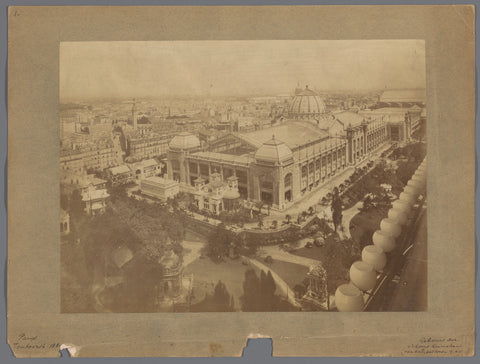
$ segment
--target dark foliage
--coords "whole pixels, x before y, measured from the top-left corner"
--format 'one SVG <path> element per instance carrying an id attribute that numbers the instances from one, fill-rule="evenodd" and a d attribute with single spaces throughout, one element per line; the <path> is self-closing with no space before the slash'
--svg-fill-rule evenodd
<path id="1" fill-rule="evenodd" d="M 276 286 L 270 270 L 267 274 L 262 270 L 259 278 L 253 269 L 250 269 L 245 272 L 245 279 L 243 285 L 243 294 L 241 298 L 242 306 L 242 311 L 249 312 L 264 312 L 287 311 L 294 311 L 298 310 L 288 302 L 275 294 Z"/>
<path id="2" fill-rule="evenodd" d="M 234 239 L 234 236 L 232 232 L 228 230 L 226 230 L 224 225 L 220 224 L 211 234 L 205 247 L 205 254 L 213 261 L 217 263 L 223 261 L 226 256 L 228 255 L 230 247 Z"/>
<path id="3" fill-rule="evenodd" d="M 234 299 L 232 295 L 230 295 L 224 283 L 220 281 L 218 281 L 214 289 L 213 294 L 206 294 L 205 298 L 200 302 L 196 304 L 191 306 L 190 311 L 193 312 L 234 312 Z"/>

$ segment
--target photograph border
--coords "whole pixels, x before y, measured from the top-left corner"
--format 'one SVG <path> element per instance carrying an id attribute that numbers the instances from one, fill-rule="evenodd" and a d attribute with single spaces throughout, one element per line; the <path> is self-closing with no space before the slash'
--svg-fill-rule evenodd
<path id="1" fill-rule="evenodd" d="M 9 221 L 9 228 L 10 238 L 18 244 L 21 240 L 27 246 L 21 247 L 19 252 L 17 245 L 11 243 L 11 257 L 9 253 L 9 261 L 14 265 L 12 269 L 9 265 L 9 271 L 15 271 L 15 277 L 9 275 L 8 279 L 9 287 L 9 330 L 15 330 L 15 321 L 23 320 L 27 319 L 32 326 L 35 327 L 34 322 L 41 318 L 45 322 L 54 322 L 55 316 L 55 307 L 51 307 L 49 299 L 51 291 L 51 287 L 38 292 L 38 286 L 34 287 L 36 282 L 32 278 L 32 274 L 55 279 L 46 267 L 39 267 L 34 264 L 28 272 L 21 272 L 15 269 L 15 260 L 18 259 L 18 254 L 25 254 L 27 247 L 31 248 L 29 238 L 34 237 L 32 227 L 39 225 L 32 226 L 24 231 L 20 231 L 12 222 L 15 216 L 20 216 L 19 206 L 26 198 L 34 196 L 38 187 L 32 190 L 20 191 L 22 187 L 31 187 L 30 185 L 26 185 L 24 177 L 16 168 L 12 170 L 12 164 L 22 165 L 28 167 L 33 175 L 38 176 L 38 167 L 48 171 L 48 165 L 49 161 L 56 159 L 54 150 L 45 151 L 42 155 L 43 159 L 43 164 L 37 165 L 38 159 L 35 155 L 37 148 L 36 149 L 26 153 L 20 149 L 20 146 L 27 142 L 26 138 L 31 138 L 30 142 L 33 142 L 31 146 L 36 147 L 44 146 L 52 137 L 52 121 L 43 115 L 41 127 L 45 129 L 35 128 L 36 136 L 31 133 L 25 133 L 27 124 L 24 113 L 32 112 L 32 107 L 25 110 L 19 110 L 16 103 L 29 96 L 32 96 L 32 103 L 41 111 L 48 111 L 53 107 L 52 100 L 47 98 L 46 102 L 41 105 L 35 104 L 35 100 L 38 100 L 38 96 L 31 88 L 29 93 L 20 94 L 20 90 L 16 89 L 12 89 L 9 83 L 9 111 L 10 121 L 14 120 L 14 125 L 10 124 L 9 142 L 9 187 L 9 212 L 11 215 Z M 459 161 L 465 161 L 470 170 L 463 174 L 466 189 L 462 190 L 460 195 L 455 197 L 462 199 L 463 206 L 472 207 L 459 215 L 454 215 L 456 218 L 461 217 L 465 219 L 460 225 L 463 229 L 462 231 L 454 230 L 458 233 L 463 234 L 466 241 L 473 239 L 473 204 L 469 199 L 473 191 L 473 173 L 474 169 L 473 152 L 473 123 L 464 125 L 467 130 L 456 130 L 450 117 L 460 115 L 464 118 L 455 118 L 457 123 L 461 120 L 465 123 L 473 120 L 473 109 L 474 99 L 471 97 L 474 95 L 473 84 L 468 84 L 473 78 L 469 79 L 465 77 L 472 74 L 473 66 L 471 70 L 468 66 L 473 64 L 473 38 L 463 37 L 473 30 L 464 25 L 470 22 L 463 23 L 461 18 L 451 22 L 457 27 L 462 24 L 465 28 L 457 30 L 461 33 L 452 32 L 453 36 L 457 42 L 453 47 L 458 49 L 467 40 L 470 47 L 464 50 L 468 65 L 461 61 L 465 59 L 461 58 L 453 69 L 449 69 L 451 73 L 447 78 L 442 80 L 442 83 L 446 83 L 450 86 L 453 85 L 458 87 L 449 88 L 451 93 L 458 90 L 461 94 L 455 93 L 455 98 L 464 97 L 464 103 L 460 106 L 467 107 L 467 112 L 460 110 L 458 105 L 447 104 L 454 110 L 442 110 L 446 113 L 438 113 L 442 106 L 442 101 L 447 95 L 439 90 L 434 99 L 429 96 L 427 103 L 430 115 L 430 104 L 434 105 L 433 108 L 433 116 L 440 116 L 446 120 L 446 124 L 442 124 L 445 130 L 435 127 L 429 130 L 429 140 L 441 140 L 447 150 L 455 156 L 454 160 L 445 159 L 445 157 L 441 158 L 444 154 L 446 150 L 435 150 L 442 154 L 437 155 L 429 153 L 429 166 L 439 160 L 451 167 L 450 174 L 457 175 L 463 170 L 458 167 Z M 261 320 L 260 325 L 256 325 L 259 329 L 257 334 L 272 336 L 274 340 L 274 353 L 278 355 L 284 355 L 289 356 L 296 353 L 309 354 L 320 354 L 328 356 L 335 352 L 342 352 L 347 356 L 352 355 L 345 351 L 341 351 L 345 344 L 345 340 L 347 341 L 348 350 L 358 349 L 371 343 L 368 337 L 357 337 L 352 341 L 352 336 L 342 337 L 343 341 L 341 346 L 335 339 L 335 337 L 320 337 L 309 325 L 308 320 L 300 320 L 303 328 L 310 328 L 300 334 L 296 332 L 292 333 L 292 337 L 279 336 L 268 333 L 268 328 L 262 332 L 262 325 L 268 327 L 268 321 Z M 452 277 L 460 278 L 459 273 L 471 275 L 471 279 L 456 280 L 459 286 L 457 289 L 449 287 L 449 291 L 454 297 L 457 292 L 467 295 L 465 302 L 455 307 L 461 308 L 462 313 L 459 319 L 458 314 L 454 323 L 450 318 L 447 321 L 454 331 L 454 335 L 461 333 L 461 339 L 467 349 L 464 355 L 468 355 L 472 353 L 473 336 L 473 289 L 472 285 L 474 272 L 473 262 L 459 271 L 451 267 Z M 12 63 L 11 58 L 18 60 L 28 56 L 40 45 L 32 43 L 31 39 L 28 45 L 32 46 L 28 49 L 23 48 L 17 41 L 13 41 L 11 32 L 9 34 L 11 47 L 10 49 L 12 53 L 9 59 L 9 75 L 11 80 L 22 81 L 19 77 L 19 73 L 20 63 Z M 459 206 L 451 203 L 454 201 L 451 196 L 443 196 L 440 202 L 435 203 L 432 197 L 432 192 L 435 194 L 439 193 L 442 180 L 448 181 L 449 175 L 445 176 L 435 173 L 437 183 L 433 184 L 429 183 L 429 191 L 430 201 L 433 209 L 436 207 L 444 208 L 447 206 L 452 213 L 457 211 Z M 356 353 L 358 355 L 370 355 L 374 354 L 382 356 L 385 355 L 394 355 L 402 352 L 395 352 L 395 347 L 398 351 L 398 341 L 392 343 L 391 338 L 384 338 L 383 344 L 390 345 L 394 345 L 391 351 L 385 351 L 386 349 L 383 345 L 379 347 L 372 345 L 366 350 L 361 350 Z M 226 337 L 234 337 L 233 333 L 229 330 L 228 334 L 224 334 L 224 336 L 219 338 L 224 344 L 218 343 L 221 345 L 223 352 L 219 352 L 217 346 L 215 345 L 216 354 L 221 356 L 234 354 L 239 355 L 238 347 L 244 347 L 240 343 L 245 341 L 244 334 L 238 337 L 243 337 L 243 339 L 238 338 L 236 345 L 228 345 Z M 24 75 L 23 83 L 27 79 L 33 81 L 33 85 L 38 85 L 43 84 L 50 93 L 55 93 L 55 82 L 48 78 L 45 78 L 45 73 L 40 72 L 33 77 L 31 71 Z M 442 230 L 439 223 L 444 222 L 440 216 L 434 216 L 433 222 L 429 214 L 429 231 L 431 225 L 440 228 L 438 234 L 436 231 L 432 238 L 440 243 L 452 237 L 449 233 Z M 41 190 L 44 198 L 42 202 L 34 199 L 36 208 L 42 205 L 43 202 L 51 199 L 55 191 L 48 185 L 51 179 L 46 178 L 35 181 L 41 185 Z M 53 332 L 54 326 L 57 330 L 61 329 L 57 325 L 62 323 L 56 322 L 49 328 L 42 327 L 41 334 L 38 334 L 45 340 L 41 343 L 46 345 L 50 342 L 55 345 L 56 342 L 55 338 L 57 333 Z M 427 91 L 432 82 L 438 81 L 436 71 L 432 80 L 432 73 L 428 71 L 428 64 L 429 62 L 440 68 L 439 73 L 446 65 L 439 60 L 428 57 L 428 50 L 427 51 Z M 444 259 L 448 258 L 452 262 L 458 262 L 458 258 L 473 257 L 473 245 L 470 247 L 465 247 L 455 252 L 455 254 L 448 256 L 440 256 Z M 106 347 L 89 347 L 88 356 L 102 352 L 108 356 L 118 352 L 119 348 L 113 345 L 107 349 Z M 208 347 L 205 347 L 205 342 L 201 343 L 198 342 L 188 349 L 191 353 L 196 353 L 201 356 L 206 356 L 212 354 L 208 352 Z M 37 293 L 32 296 L 37 298 L 37 305 L 33 312 L 27 303 L 20 300 L 21 296 L 25 294 L 25 290 L 31 293 Z M 255 319 L 251 316 L 249 320 L 241 318 L 235 321 L 242 329 L 243 333 L 248 332 L 251 321 Z M 50 236 L 55 235 L 53 227 L 43 227 L 40 231 L 36 231 L 36 237 Z M 10 24 L 11 28 L 14 32 L 14 36 L 23 36 L 27 39 L 33 35 L 28 34 L 15 27 L 15 21 L 10 20 Z M 166 326 L 170 332 L 166 331 L 167 335 L 163 335 L 164 331 L 160 337 L 172 337 L 167 334 L 172 334 L 175 338 L 175 332 L 178 327 L 175 323 L 169 322 Z M 125 349 L 134 355 L 141 352 L 145 352 L 146 346 L 134 347 L 130 345 Z M 429 324 L 437 324 L 435 325 L 445 324 L 445 320 L 439 320 L 439 313 L 435 312 L 430 318 Z M 413 340 L 410 332 L 402 332 L 402 329 L 399 337 L 392 338 L 410 341 Z M 30 219 L 34 212 L 32 208 L 27 208 L 23 215 L 25 221 L 35 221 Z M 56 220 L 50 211 L 46 210 L 44 218 L 51 222 L 57 228 L 57 224 L 52 222 Z M 364 320 L 355 317 L 348 330 L 353 330 Z M 207 326 L 209 321 L 199 320 L 199 333 L 209 335 L 205 331 L 202 325 Z M 449 139 L 450 135 L 444 135 L 447 133 L 453 133 L 461 143 L 453 145 Z M 152 355 L 169 352 L 168 346 L 158 347 L 158 352 L 152 353 Z M 68 324 L 80 325 L 77 328 L 83 324 L 79 318 L 72 318 Z M 51 258 L 51 254 L 44 252 L 40 256 L 35 254 L 35 259 Z M 327 351 L 321 353 L 317 351 L 319 343 L 328 346 Z M 124 323 L 135 324 L 135 318 L 126 315 Z M 434 331 L 432 334 L 443 336 L 444 335 L 448 336 L 451 331 L 443 332 L 445 331 Z M 442 12 L 439 7 L 435 7 L 435 11 L 431 10 L 439 16 L 446 16 Z M 47 56 L 54 48 L 50 43 L 50 46 L 45 48 Z M 44 31 L 49 27 L 51 31 L 51 25 L 45 23 L 41 30 Z M 448 304 L 452 304 L 451 300 L 444 297 L 440 297 Z M 429 26 L 441 20 L 438 19 L 430 20 Z M 298 14 L 299 10 L 295 7 L 295 11 L 288 11 L 290 16 L 293 12 Z M 50 11 L 48 17 L 55 16 L 56 11 Z M 100 10 L 98 7 L 96 10 L 108 12 L 117 12 L 110 9 L 106 10 Z M 38 247 L 37 250 L 27 250 L 28 253 L 38 253 Z M 50 356 L 59 351 L 49 350 Z M 291 352 L 287 347 L 293 348 L 295 345 L 295 352 Z M 145 344 L 149 346 L 157 341 L 151 341 Z M 40 65 L 47 68 L 51 66 L 44 63 Z M 360 11 L 360 7 L 356 7 L 354 12 Z M 443 53 L 442 57 L 447 58 L 450 56 Z M 464 82 L 457 85 L 461 78 Z M 427 36 L 427 49 L 428 49 L 429 39 Z M 38 6 L 35 11 L 42 11 Z M 25 285 L 20 288 L 20 281 Z M 446 311 L 449 306 L 443 307 Z M 302 338 L 301 342 L 297 339 L 294 338 Z M 401 13 L 406 12 L 405 7 Z M 422 10 L 417 8 L 414 12 Z M 52 314 L 44 314 L 47 312 L 52 312 Z M 203 14 L 203 19 L 208 15 Z M 182 349 L 181 354 L 186 354 Z M 305 16 L 311 16 L 311 14 L 305 14 Z M 449 21 L 449 17 L 443 21 Z M 451 51 L 455 54 L 455 48 Z M 29 314 L 23 314 L 23 312 L 29 312 Z M 468 12 L 463 15 L 469 16 Z M 411 24 L 416 22 L 412 19 Z M 472 325 L 467 324 L 469 320 Z M 29 159 L 28 164 L 25 158 Z M 444 13 L 449 13 L 446 9 Z M 54 22 L 56 26 L 59 22 Z M 16 204 L 11 204 L 13 200 Z M 437 330 L 441 326 L 436 326 Z M 379 335 L 382 331 L 377 331 Z M 31 78 L 24 77 L 29 75 Z M 87 349 L 83 346 L 82 350 Z M 429 14 L 428 20 L 432 14 Z M 26 134 L 20 134 L 21 131 Z M 298 322 L 295 325 L 300 326 Z M 74 336 L 71 336 L 74 342 Z M 461 150 L 458 146 L 463 147 Z M 23 196 L 19 195 L 23 192 Z M 443 232 L 445 234 L 438 235 Z M 434 285 L 437 290 L 439 288 Z M 271 316 L 270 319 L 275 320 Z M 74 349 L 76 346 L 72 344 Z M 233 8 L 228 8 L 229 11 Z M 452 8 L 447 9 L 452 11 Z M 413 12 L 413 9 L 408 10 Z M 149 335 L 150 339 L 153 336 Z M 383 8 L 384 11 L 389 12 Z M 19 89 L 21 84 L 19 82 Z M 467 154 L 469 150 L 471 153 Z"/>

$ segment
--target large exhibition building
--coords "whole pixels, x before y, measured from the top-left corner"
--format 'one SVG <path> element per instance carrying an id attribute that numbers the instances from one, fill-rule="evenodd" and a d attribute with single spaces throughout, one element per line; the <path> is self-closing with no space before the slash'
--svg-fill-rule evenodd
<path id="1" fill-rule="evenodd" d="M 170 142 L 167 157 L 168 178 L 178 181 L 182 190 L 190 192 L 194 195 L 199 208 L 218 213 L 232 205 L 231 200 L 240 200 L 261 201 L 275 209 L 282 209 L 301 198 L 305 192 L 318 186 L 347 167 L 356 165 L 380 147 L 391 140 L 408 141 L 412 131 L 412 125 L 420 118 L 421 108 L 409 108 L 399 107 L 400 111 L 389 110 L 385 113 L 374 110 L 362 112 L 345 110 L 337 112 L 327 112 L 323 101 L 317 93 L 307 87 L 294 96 L 285 116 L 279 119 L 270 127 L 247 132 L 231 132 L 209 143 L 201 144 L 196 136 L 186 132 L 178 134 Z"/>

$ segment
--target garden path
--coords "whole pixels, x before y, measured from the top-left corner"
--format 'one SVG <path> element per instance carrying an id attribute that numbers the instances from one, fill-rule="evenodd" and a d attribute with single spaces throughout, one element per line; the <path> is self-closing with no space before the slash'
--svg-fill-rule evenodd
<path id="1" fill-rule="evenodd" d="M 350 229 L 350 222 L 353 217 L 358 213 L 359 213 L 359 209 L 363 207 L 363 201 L 359 201 L 352 207 L 342 212 L 342 224 L 344 228 L 343 231 L 344 237 L 347 239 L 351 238 Z"/>
<path id="2" fill-rule="evenodd" d="M 271 256 L 273 260 L 278 260 L 290 263 L 298 264 L 304 266 L 309 267 L 316 264 L 320 263 L 320 261 L 291 254 L 281 249 L 279 245 L 273 245 L 269 246 L 265 246 L 261 248 L 265 253 L 266 256 Z"/>
<path id="3" fill-rule="evenodd" d="M 110 313 L 111 311 L 106 308 L 100 298 L 101 294 L 105 288 L 105 280 L 103 274 L 97 266 L 94 270 L 94 277 L 92 287 L 92 294 L 94 298 L 94 308 L 96 312 L 103 313 Z"/>
<path id="4" fill-rule="evenodd" d="M 192 241 L 188 241 L 184 240 L 181 244 L 184 249 L 188 249 L 190 251 L 185 255 L 183 257 L 183 267 L 185 267 L 200 257 L 201 253 L 201 249 L 203 248 L 204 244 L 204 243 Z"/>

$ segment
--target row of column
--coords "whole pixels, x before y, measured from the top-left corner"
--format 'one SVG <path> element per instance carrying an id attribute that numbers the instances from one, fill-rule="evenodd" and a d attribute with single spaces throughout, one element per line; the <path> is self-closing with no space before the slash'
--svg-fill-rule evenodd
<path id="1" fill-rule="evenodd" d="M 386 137 L 386 131 L 385 127 L 382 127 L 372 132 L 371 134 L 367 135 L 367 151 L 370 151 L 374 149 L 384 141 Z"/>
<path id="2" fill-rule="evenodd" d="M 314 183 L 319 182 L 338 169 L 343 168 L 346 163 L 346 148 L 343 147 L 331 152 L 327 155 L 322 155 L 313 160 L 302 163 L 300 170 L 301 181 L 300 186 L 302 191 L 303 190 Z M 336 157 L 332 158 L 334 154 Z M 323 161 L 325 158 L 325 164 Z"/>

